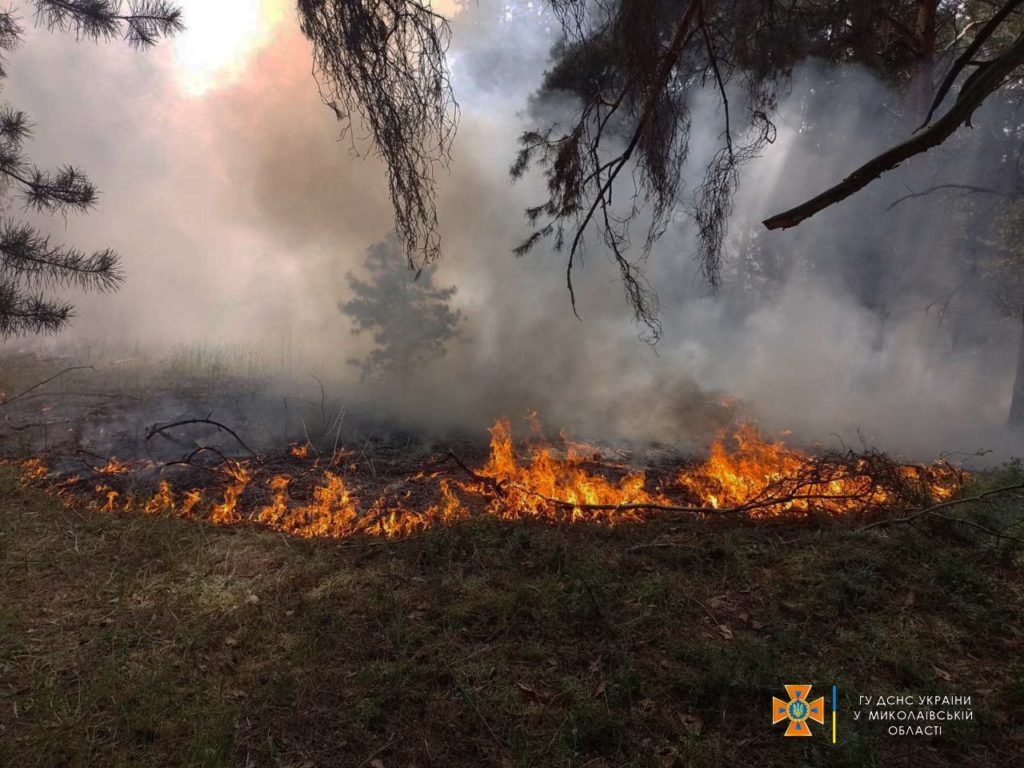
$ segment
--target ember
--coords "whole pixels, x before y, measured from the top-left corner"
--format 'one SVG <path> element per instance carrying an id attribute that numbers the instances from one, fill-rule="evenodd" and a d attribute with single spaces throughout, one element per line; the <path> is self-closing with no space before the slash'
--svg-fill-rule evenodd
<path id="1" fill-rule="evenodd" d="M 110 458 L 104 465 L 96 470 L 98 473 L 108 475 L 115 475 L 126 474 L 130 471 L 131 467 L 127 464 L 120 461 L 116 458 Z"/>

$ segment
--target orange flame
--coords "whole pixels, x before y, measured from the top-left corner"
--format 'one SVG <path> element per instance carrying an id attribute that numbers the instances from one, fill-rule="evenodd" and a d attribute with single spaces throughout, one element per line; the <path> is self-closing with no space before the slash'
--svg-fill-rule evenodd
<path id="1" fill-rule="evenodd" d="M 106 464 L 96 470 L 99 474 L 112 475 L 116 475 L 127 474 L 130 470 L 130 466 L 127 464 L 120 461 L 117 458 L 113 457 L 108 460 Z"/>
<path id="2" fill-rule="evenodd" d="M 43 461 L 37 458 L 31 458 L 22 462 L 22 466 L 23 478 L 27 481 L 38 481 L 44 479 L 47 475 L 49 470 Z"/>
<path id="3" fill-rule="evenodd" d="M 160 480 L 157 492 L 143 504 L 143 511 L 147 514 L 151 514 L 172 513 L 175 509 L 175 503 L 172 491 L 166 480 Z"/>
<path id="4" fill-rule="evenodd" d="M 644 473 L 631 473 L 614 482 L 601 475 L 588 472 L 581 466 L 582 458 L 574 447 L 570 447 L 566 459 L 553 457 L 550 447 L 541 447 L 533 450 L 528 463 L 520 465 L 516 459 L 509 420 L 502 419 L 491 428 L 490 458 L 478 474 L 495 482 L 504 492 L 490 503 L 489 511 L 502 519 L 510 520 L 528 518 L 565 519 L 572 521 L 585 520 L 613 524 L 620 521 L 641 519 L 638 505 L 665 503 L 664 498 L 646 491 Z"/>
<path id="5" fill-rule="evenodd" d="M 126 475 L 131 466 L 113 459 L 96 471 L 110 479 L 87 485 L 75 477 L 52 482 L 41 459 L 22 461 L 25 481 L 43 481 L 68 503 L 86 503 L 95 510 L 207 518 L 212 524 L 252 523 L 296 536 L 342 538 L 360 534 L 384 537 L 401 537 L 438 525 L 450 525 L 480 513 L 508 521 L 533 519 L 554 522 L 588 522 L 609 525 L 647 519 L 661 506 L 679 505 L 657 488 L 650 487 L 645 474 L 602 459 L 596 448 L 564 439 L 557 448 L 541 441 L 539 421 L 531 418 L 533 438 L 522 456 L 518 457 L 509 420 L 501 419 L 490 429 L 490 452 L 486 463 L 467 480 L 448 479 L 442 471 L 419 472 L 391 485 L 380 495 L 365 500 L 342 464 L 308 470 L 321 473 L 306 497 L 292 493 L 293 475 L 265 473 L 260 462 L 228 461 L 222 469 L 224 481 L 221 499 L 205 507 L 203 490 L 177 491 L 164 479 L 148 497 L 135 495 L 118 476 Z M 865 458 L 855 457 L 831 463 L 762 437 L 752 425 L 739 426 L 729 444 L 722 433 L 713 444 L 706 463 L 680 471 L 670 491 L 677 500 L 684 494 L 702 507 L 744 510 L 753 515 L 816 511 L 845 513 L 895 502 L 890 496 L 903 480 L 940 500 L 951 497 L 961 477 L 950 467 L 884 465 L 897 475 L 895 482 L 877 482 Z M 262 504 L 243 509 L 242 497 L 250 485 Z M 293 446 L 288 451 L 295 458 L 306 457 L 308 446 Z"/>
<path id="6" fill-rule="evenodd" d="M 737 447 L 731 451 L 726 445 L 725 433 L 720 433 L 714 442 L 707 461 L 695 469 L 685 470 L 678 475 L 677 482 L 709 506 L 719 509 L 752 507 L 761 515 L 795 511 L 805 512 L 811 509 L 834 513 L 842 513 L 882 505 L 890 500 L 890 490 L 878 484 L 868 473 L 862 459 L 850 465 L 816 465 L 814 459 L 804 452 L 765 440 L 753 424 L 740 425 L 732 437 Z M 903 480 L 924 485 L 931 496 L 942 500 L 952 496 L 958 486 L 956 473 L 947 466 L 934 465 L 925 467 L 898 467 Z"/>
<path id="7" fill-rule="evenodd" d="M 239 462 L 229 462 L 225 471 L 232 482 L 226 487 L 223 502 L 213 506 L 210 517 L 210 521 L 215 524 L 232 524 L 241 522 L 241 516 L 237 509 L 238 498 L 246 488 L 251 480 L 251 476 L 246 466 Z"/>
<path id="8" fill-rule="evenodd" d="M 197 489 L 193 489 L 186 492 L 178 515 L 184 518 L 189 518 L 193 516 L 193 512 L 195 508 L 201 500 L 202 496 L 201 492 Z"/>

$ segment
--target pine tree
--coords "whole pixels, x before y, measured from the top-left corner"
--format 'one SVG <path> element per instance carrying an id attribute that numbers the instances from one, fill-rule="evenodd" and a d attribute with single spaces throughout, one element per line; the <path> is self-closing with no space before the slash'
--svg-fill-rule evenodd
<path id="1" fill-rule="evenodd" d="M 352 320 L 354 334 L 370 331 L 376 346 L 364 359 L 349 361 L 361 367 L 364 379 L 380 379 L 407 380 L 428 361 L 444 356 L 447 342 L 457 337 L 462 313 L 451 308 L 451 300 L 457 290 L 453 287 L 437 287 L 433 281 L 436 267 L 429 266 L 416 273 L 409 272 L 400 239 L 394 235 L 389 239 L 371 246 L 368 250 L 364 264 L 368 279 L 361 279 L 350 273 L 346 277 L 352 295 L 351 300 L 339 304 L 340 310 Z"/>
<path id="2" fill-rule="evenodd" d="M 116 290 L 123 280 L 118 254 L 108 248 L 91 253 L 56 243 L 31 225 L 12 218 L 0 219 L 0 339 L 20 334 L 55 331 L 67 325 L 74 307 L 54 294 L 65 288 L 101 291 Z M 25 112 L 6 106 L 0 109 L 0 177 L 5 195 L 20 200 L 25 210 L 62 216 L 89 211 L 97 202 L 97 190 L 86 174 L 70 164 L 54 170 L 39 169 L 24 155 L 24 146 L 32 133 L 32 125 Z M 49 30 L 72 33 L 77 39 L 104 40 L 122 38 L 133 48 L 146 49 L 164 37 L 182 30 L 181 10 L 161 0 L 130 0 L 126 5 L 118 0 L 35 0 L 35 24 Z M 22 44 L 23 29 L 11 10 L 0 12 L 0 78 L 6 77 L 5 58 Z"/>

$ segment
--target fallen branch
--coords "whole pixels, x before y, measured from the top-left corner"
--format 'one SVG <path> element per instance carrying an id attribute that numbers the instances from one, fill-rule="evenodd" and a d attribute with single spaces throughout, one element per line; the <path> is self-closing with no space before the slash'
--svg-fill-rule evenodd
<path id="1" fill-rule="evenodd" d="M 206 424 L 214 426 L 226 432 L 232 436 L 245 451 L 255 458 L 257 455 L 255 451 L 248 447 L 235 431 L 223 424 L 208 418 L 197 418 L 178 421 L 158 427 L 154 425 L 147 430 L 146 441 L 159 434 L 176 427 L 194 424 Z"/>
<path id="2" fill-rule="evenodd" d="M 889 527 L 894 525 L 911 523 L 923 517 L 928 516 L 969 526 L 996 537 L 1024 543 L 1022 539 L 994 530 L 968 520 L 946 516 L 938 513 L 940 510 L 968 503 L 980 502 L 989 497 L 1006 493 L 1017 490 L 1024 490 L 1024 482 L 989 490 L 974 496 L 948 500 L 916 511 L 902 517 L 880 520 L 861 527 L 859 531 L 865 531 L 873 529 Z"/>
<path id="3" fill-rule="evenodd" d="M 475 713 L 497 746 L 503 750 L 507 749 L 504 743 L 498 736 L 480 710 L 474 698 L 461 682 L 456 674 L 447 661 L 442 658 L 441 661 L 464 699 L 468 702 Z"/>
<path id="4" fill-rule="evenodd" d="M 140 398 L 123 393 L 116 393 L 112 394 L 108 393 L 74 392 L 46 392 L 31 394 L 24 393 L 18 396 L 18 400 L 28 400 L 37 398 L 56 397 L 82 397 L 112 399 L 124 398 L 140 402 Z M 1 405 L 6 405 L 13 401 L 4 401 Z"/>
<path id="5" fill-rule="evenodd" d="M 505 496 L 505 491 L 501 484 L 492 478 L 480 475 L 468 467 L 453 451 L 449 449 L 446 455 L 446 459 L 450 459 L 471 478 L 477 482 L 490 487 L 498 495 Z"/>
<path id="6" fill-rule="evenodd" d="M 210 452 L 215 454 L 220 457 L 222 463 L 227 463 L 229 460 L 222 452 L 215 448 L 207 446 L 201 446 L 192 451 L 178 460 L 169 462 L 163 465 L 162 469 L 173 466 L 180 465 L 184 465 L 210 471 L 215 471 L 208 467 L 192 463 L 192 459 L 202 452 Z"/>
<path id="7" fill-rule="evenodd" d="M 648 510 L 658 512 L 670 512 L 703 515 L 724 515 L 741 514 L 759 507 L 752 505 L 745 505 L 729 508 L 702 507 L 669 505 L 651 502 L 619 504 L 598 504 L 576 503 L 552 498 L 526 488 L 516 486 L 521 492 L 534 496 L 559 508 L 565 510 L 598 511 L 620 511 L 624 512 Z"/>
<path id="8" fill-rule="evenodd" d="M 637 552 L 655 549 L 680 549 L 692 547 L 693 539 L 692 538 L 682 541 L 663 540 L 647 542 L 631 546 L 627 548 L 626 552 Z"/>
<path id="9" fill-rule="evenodd" d="M 382 753 L 394 743 L 394 735 L 383 745 L 376 749 L 359 764 L 358 768 L 362 768 L 367 765 L 372 763 L 373 759 Z M 375 761 L 378 763 L 381 761 Z"/>
<path id="10" fill-rule="evenodd" d="M 20 393 L 0 403 L 0 406 L 6 406 L 24 397 L 29 393 L 55 380 L 68 373 L 79 370 L 91 370 L 95 372 L 95 368 L 91 366 L 72 366 L 61 371 L 29 387 Z"/>
<path id="11" fill-rule="evenodd" d="M 601 504 L 574 502 L 551 497 L 519 484 L 499 481 L 472 470 L 450 449 L 446 457 L 454 462 L 474 481 L 489 488 L 495 497 L 506 500 L 512 491 L 536 498 L 557 510 L 591 512 L 635 512 L 644 511 L 693 515 L 736 516 L 758 511 L 809 503 L 863 502 L 865 508 L 874 503 L 872 499 L 880 487 L 888 488 L 890 498 L 901 498 L 906 504 L 909 489 L 900 485 L 898 478 L 888 477 L 901 467 L 879 453 L 845 457 L 825 456 L 812 463 L 800 473 L 768 485 L 739 504 L 729 507 L 674 505 L 652 501 L 631 503 Z M 862 489 L 843 494 L 819 489 L 830 489 L 835 482 L 863 480 L 866 484 Z M 855 466 L 859 462 L 871 462 L 870 466 Z"/>
<path id="12" fill-rule="evenodd" d="M 70 423 L 70 419 L 62 419 L 53 421 L 37 422 L 27 422 L 23 424 L 17 424 L 11 420 L 10 416 L 4 415 L 4 422 L 8 428 L 14 431 L 22 431 L 33 428 L 40 427 L 45 431 L 47 427 L 62 424 L 66 424 Z"/>

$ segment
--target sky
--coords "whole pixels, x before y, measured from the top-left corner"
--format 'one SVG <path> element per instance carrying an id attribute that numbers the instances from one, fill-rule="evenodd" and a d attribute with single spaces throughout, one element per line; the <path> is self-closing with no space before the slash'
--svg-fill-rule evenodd
<path id="1" fill-rule="evenodd" d="M 1005 337 L 987 368 L 950 355 L 918 296 L 893 317 L 885 349 L 874 349 L 875 319 L 832 283 L 785 283 L 775 302 L 748 312 L 707 290 L 692 259 L 692 233 L 683 225 L 670 231 L 652 254 L 650 274 L 662 297 L 665 339 L 656 350 L 640 342 L 612 262 L 594 253 L 577 276 L 581 321 L 572 314 L 564 286 L 564 259 L 548 250 L 515 259 L 510 250 L 529 232 L 521 211 L 543 199 L 543 180 L 534 175 L 513 186 L 506 177 L 520 131 L 536 122 L 526 109 L 548 62 L 556 27 L 539 5 L 481 2 L 441 9 L 453 14 L 452 78 L 462 115 L 451 168 L 439 175 L 438 201 L 444 253 L 434 282 L 457 287 L 456 302 L 467 318 L 461 339 L 410 389 L 394 394 L 394 411 L 430 424 L 481 428 L 497 415 L 535 410 L 558 425 L 691 447 L 713 438 L 715 403 L 735 395 L 770 429 L 794 429 L 807 440 L 874 438 L 919 454 L 1007 445 L 999 430 L 1008 406 L 1016 332 L 1013 324 L 995 325 Z M 42 167 L 71 162 L 88 172 L 101 191 L 99 206 L 87 215 L 38 222 L 58 239 L 86 249 L 112 247 L 122 255 L 127 282 L 115 295 L 77 297 L 75 326 L 47 344 L 257 344 L 275 354 L 298 354 L 309 368 L 353 375 L 346 361 L 367 348 L 368 338 L 354 336 L 337 303 L 346 298 L 345 273 L 358 269 L 368 246 L 387 237 L 393 221 L 382 169 L 359 130 L 343 139 L 332 113 L 322 105 L 311 72 L 310 44 L 300 34 L 292 0 L 184 0 L 185 33 L 143 53 L 115 43 L 78 43 L 71 37 L 33 29 L 9 62 L 2 98 L 31 115 L 37 129 L 26 151 Z M 849 146 L 838 165 L 801 147 L 799 99 L 795 95 L 781 105 L 779 140 L 745 177 L 737 207 L 748 217 L 767 215 L 848 169 L 850 159 L 879 149 L 869 144 Z M 855 206 L 777 236 L 785 248 L 842 263 L 883 226 Z M 832 117 L 853 127 L 871 117 L 860 102 L 875 103 L 883 87 L 854 72 L 846 105 Z M 714 106 L 695 105 L 694 166 L 713 149 L 721 128 Z M 812 67 L 797 77 L 798 84 L 815 82 Z M 571 118 L 571 103 L 547 117 Z"/>

